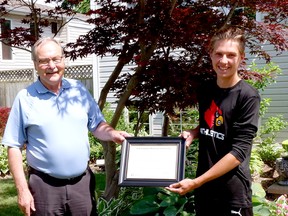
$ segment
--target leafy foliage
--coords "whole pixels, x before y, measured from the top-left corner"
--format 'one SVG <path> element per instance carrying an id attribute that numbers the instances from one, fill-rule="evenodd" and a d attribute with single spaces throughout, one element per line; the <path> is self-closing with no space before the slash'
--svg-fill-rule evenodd
<path id="1" fill-rule="evenodd" d="M 120 191 L 119 196 L 108 201 L 100 197 L 97 202 L 97 206 L 98 214 L 100 216 L 113 216 L 117 215 L 126 216 L 130 215 L 129 211 L 133 203 L 140 199 L 142 196 L 143 192 L 143 188 L 139 187 L 136 188 L 132 187 L 127 187 L 125 188 L 121 188 Z"/>
<path id="2" fill-rule="evenodd" d="M 271 212 L 269 208 L 268 202 L 265 198 L 266 194 L 260 183 L 253 183 L 252 186 L 252 196 L 253 210 L 253 214 L 256 216 L 273 216 L 270 214 Z"/>
<path id="3" fill-rule="evenodd" d="M 260 44 L 268 39 L 279 51 L 287 49 L 288 45 L 286 39 L 287 35 L 284 24 L 277 22 L 271 14 L 277 17 L 278 21 L 283 20 L 287 15 L 284 4 L 273 1 L 265 1 L 260 5 L 253 1 L 238 2 L 224 1 L 187 1 L 153 0 L 143 1 L 129 0 L 111 1 L 97 1 L 98 9 L 88 12 L 94 17 L 87 21 L 95 26 L 88 34 L 80 37 L 76 43 L 67 44 L 71 49 L 68 55 L 73 59 L 95 53 L 99 56 L 104 56 L 109 53 L 118 57 L 118 63 L 106 87 L 111 89 L 111 84 L 114 83 L 112 90 L 116 90 L 116 96 L 122 98 L 126 106 L 135 105 L 140 111 L 147 110 L 151 112 L 162 111 L 169 114 L 173 112 L 175 106 L 183 109 L 196 104 L 195 90 L 200 83 L 208 79 L 213 79 L 215 74 L 213 73 L 207 48 L 209 40 L 214 33 L 225 26 L 232 25 L 243 28 L 247 35 L 247 44 L 251 53 L 270 60 L 270 56 L 261 48 Z M 244 79 L 262 79 L 252 71 L 242 70 Z M 137 66 L 130 71 L 119 76 L 122 69 L 125 64 L 133 64 Z M 259 22 L 255 20 L 256 11 L 266 13 L 265 22 Z M 100 99 L 100 106 L 105 100 L 106 91 Z M 119 107 L 124 105 L 120 102 Z M 239 12 L 239 8 L 244 9 Z"/>
<path id="4" fill-rule="evenodd" d="M 10 174 L 8 160 L 7 147 L 3 145 L 0 144 L 0 176 L 5 176 Z M 23 150 L 22 153 L 23 166 L 25 170 L 27 167 L 26 154 L 26 150 Z"/>
<path id="5" fill-rule="evenodd" d="M 19 13 L 18 10 L 27 11 L 25 16 L 21 19 L 21 26 L 16 26 L 10 30 L 5 31 L 5 34 L 0 34 L 0 39 L 3 43 L 12 47 L 16 47 L 31 52 L 31 46 L 44 34 L 44 29 L 50 26 L 52 21 L 58 21 L 58 27 L 54 35 L 55 37 L 67 23 L 73 19 L 76 14 L 74 7 L 70 5 L 62 6 L 62 1 L 54 0 L 49 0 L 45 3 L 53 3 L 54 6 L 49 6 L 45 5 L 45 8 L 36 2 L 38 1 L 32 1 L 19 0 L 15 1 L 1 1 L 0 6 L 0 24 L 5 22 L 7 15 L 14 13 Z M 74 1 L 75 4 L 78 1 Z"/>
<path id="6" fill-rule="evenodd" d="M 262 91 L 268 86 L 274 83 L 276 83 L 276 77 L 282 73 L 282 71 L 277 64 L 276 66 L 275 63 L 271 62 L 268 63 L 261 68 L 258 66 L 257 66 L 253 61 L 251 65 L 249 65 L 250 70 L 258 73 L 261 77 L 261 79 L 247 79 L 247 82 L 251 84 L 253 86 L 260 91 Z"/>
<path id="7" fill-rule="evenodd" d="M 7 148 L 7 147 L 2 146 L 4 145 L 0 145 L 0 172 L 1 176 L 5 176 L 9 171 L 8 161 Z"/>
<path id="8" fill-rule="evenodd" d="M 254 139 L 255 143 L 253 151 L 252 151 L 250 167 L 253 172 L 259 171 L 262 162 L 263 162 L 273 167 L 276 158 L 280 157 L 281 153 L 283 152 L 283 148 L 276 141 L 276 137 L 279 132 L 284 129 L 288 126 L 288 122 L 284 119 L 282 115 L 277 115 L 268 117 L 266 121 L 262 123 L 258 131 L 257 137 Z M 260 91 L 262 91 L 268 86 L 276 82 L 276 77 L 282 72 L 280 68 L 272 62 L 270 62 L 261 68 L 253 63 L 250 67 L 252 70 L 258 72 L 262 77 L 261 81 L 255 80 L 248 80 L 246 81 Z M 260 116 L 264 117 L 269 108 L 271 99 L 269 98 L 262 98 L 260 106 Z"/>
<path id="9" fill-rule="evenodd" d="M 250 160 L 250 170 L 252 174 L 260 174 L 264 171 L 263 170 L 264 163 L 261 157 L 256 149 L 257 148 L 252 148 Z"/>
<path id="10" fill-rule="evenodd" d="M 282 195 L 279 197 L 274 201 L 269 201 L 264 198 L 266 194 L 264 190 L 260 184 L 258 183 L 253 183 L 252 185 L 253 197 L 252 195 L 253 209 L 253 214 L 256 216 L 276 216 L 274 215 L 281 216 L 287 216 L 288 212 L 288 204 L 287 195 Z"/>
<path id="11" fill-rule="evenodd" d="M 279 143 L 276 142 L 276 137 L 277 133 L 288 126 L 288 122 L 284 120 L 283 116 L 279 115 L 275 116 L 272 116 L 268 118 L 264 125 L 261 125 L 259 135 L 260 140 L 260 144 L 257 147 L 257 151 L 263 162 L 269 165 L 273 165 L 274 164 L 276 159 L 280 157 L 282 152 L 284 151 L 282 147 Z"/>
<path id="12" fill-rule="evenodd" d="M 89 136 L 90 150 L 90 161 L 95 163 L 96 159 L 104 159 L 104 150 L 101 142 L 97 138 L 96 139 L 90 131 L 88 135 Z M 137 119 L 133 119 L 133 121 L 132 122 L 128 122 L 124 114 L 120 117 L 117 127 L 118 130 L 122 130 L 132 134 L 136 124 Z M 108 103 L 106 103 L 105 108 L 103 111 L 103 114 L 107 122 L 111 121 L 111 119 L 113 116 L 114 111 L 109 107 L 112 106 Z M 116 164 L 118 164 L 119 166 L 120 160 L 121 146 L 118 146 L 116 150 Z M 147 135 L 144 130 L 140 130 L 139 134 L 143 136 Z"/>
<path id="13" fill-rule="evenodd" d="M 131 215 L 163 215 L 167 216 L 172 215 L 182 215 L 180 216 L 189 215 L 194 215 L 192 214 L 188 214 L 188 213 L 185 209 L 185 207 L 189 204 L 189 200 L 187 197 L 176 194 L 165 190 L 166 189 L 160 188 L 144 188 L 143 190 L 143 194 L 144 194 L 143 198 L 133 204 L 130 211 Z"/>
<path id="14" fill-rule="evenodd" d="M 8 161 L 7 154 L 7 148 L 0 144 L 0 174 L 1 176 L 5 176 L 9 171 Z M 3 136 L 6 125 L 9 115 L 11 108 L 5 107 L 0 107 L 0 141 L 2 141 L 2 136 Z"/>
<path id="15" fill-rule="evenodd" d="M 0 107 L 0 137 L 2 137 L 5 129 L 6 125 L 9 115 L 11 108 L 7 107 Z"/>

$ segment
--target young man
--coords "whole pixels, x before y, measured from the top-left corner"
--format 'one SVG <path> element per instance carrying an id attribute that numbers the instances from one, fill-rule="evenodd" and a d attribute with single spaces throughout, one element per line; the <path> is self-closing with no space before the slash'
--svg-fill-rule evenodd
<path id="1" fill-rule="evenodd" d="M 252 145 L 252 141 L 256 134 L 258 126 L 258 117 L 260 102 L 260 96 L 256 90 L 240 78 L 237 72 L 240 64 L 244 59 L 245 39 L 240 29 L 228 28 L 219 32 L 211 39 L 210 48 L 210 55 L 212 62 L 213 68 L 217 76 L 217 80 L 210 83 L 206 83 L 204 87 L 200 89 L 198 96 L 199 102 L 199 126 L 192 130 L 184 131 L 181 135 L 186 141 L 186 145 L 189 146 L 195 138 L 199 138 L 199 155 L 198 160 L 197 175 L 195 179 L 185 179 L 177 183 L 171 185 L 166 189 L 183 195 L 195 189 L 195 194 L 196 216 L 203 216 L 213 215 L 218 216 L 227 216 L 234 215 L 251 216 L 253 215 L 251 198 L 252 194 L 251 187 L 251 179 L 249 165 Z"/>
<path id="2" fill-rule="evenodd" d="M 94 136 L 102 140 L 122 143 L 128 134 L 123 131 L 116 131 L 106 123 L 98 106 L 86 88 L 79 81 L 63 78 L 65 66 L 62 46 L 57 41 L 51 38 L 45 38 L 37 41 L 32 50 L 32 60 L 39 76 L 37 81 L 19 92 L 15 99 L 7 124 L 2 142 L 8 146 L 8 158 L 10 169 L 14 179 L 18 193 L 18 204 L 25 216 L 33 215 L 42 216 L 67 215 L 96 216 L 95 187 L 95 178 L 88 165 L 90 153 L 88 135 L 88 129 L 92 132 Z M 29 167 L 29 184 L 26 180 L 23 168 L 21 150 L 26 143 L 27 160 Z"/>

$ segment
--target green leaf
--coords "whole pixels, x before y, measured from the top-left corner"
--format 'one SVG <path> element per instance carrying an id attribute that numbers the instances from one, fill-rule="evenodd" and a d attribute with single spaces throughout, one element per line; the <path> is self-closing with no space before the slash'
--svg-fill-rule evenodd
<path id="1" fill-rule="evenodd" d="M 264 198 L 266 196 L 266 192 L 265 191 L 260 183 L 252 183 L 252 193 L 255 197 L 256 196 Z"/>
<path id="2" fill-rule="evenodd" d="M 177 210 L 175 206 L 170 206 L 166 208 L 163 213 L 164 215 L 165 216 L 173 216 L 177 215 Z"/>
<path id="3" fill-rule="evenodd" d="M 172 196 L 167 196 L 160 204 L 161 207 L 173 206 L 174 204 L 178 202 L 178 196 L 174 195 Z"/>
<path id="4" fill-rule="evenodd" d="M 258 205 L 260 206 L 253 207 L 253 212 L 254 216 L 270 216 L 271 213 L 268 207 L 269 206 Z"/>
<path id="5" fill-rule="evenodd" d="M 160 207 L 158 203 L 156 202 L 157 198 L 157 196 L 155 195 L 149 195 L 151 196 L 147 196 L 142 199 L 138 201 L 131 207 L 130 212 L 133 215 L 141 215 L 150 213 L 154 213 L 158 211 Z"/>
<path id="6" fill-rule="evenodd" d="M 150 195 L 154 195 L 160 192 L 161 192 L 165 191 L 161 188 L 157 187 L 144 187 L 143 190 L 143 195 L 145 196 Z"/>
<path id="7" fill-rule="evenodd" d="M 178 206 L 181 206 L 178 208 L 178 212 L 176 213 L 181 213 L 183 211 L 184 207 L 187 202 L 187 198 L 186 197 L 182 197 L 178 200 L 178 204 L 177 202 Z"/>
<path id="8" fill-rule="evenodd" d="M 98 212 L 103 212 L 107 207 L 107 201 L 103 199 L 99 199 L 98 202 L 97 206 Z"/>

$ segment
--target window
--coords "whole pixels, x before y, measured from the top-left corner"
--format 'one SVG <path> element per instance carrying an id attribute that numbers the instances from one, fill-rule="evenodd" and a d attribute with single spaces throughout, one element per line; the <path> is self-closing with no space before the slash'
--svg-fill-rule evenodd
<path id="1" fill-rule="evenodd" d="M 51 22 L 51 31 L 53 34 L 57 33 L 57 22 Z"/>
<path id="2" fill-rule="evenodd" d="M 30 32 L 31 36 L 34 36 L 35 38 L 35 23 L 30 23 Z"/>
<path id="3" fill-rule="evenodd" d="M 11 60 L 12 58 L 12 50 L 10 46 L 5 44 L 9 42 L 9 30 L 11 30 L 11 21 L 9 20 L 5 20 L 5 22 L 1 23 L 1 34 L 6 36 L 6 39 L 3 39 L 2 44 L 2 59 L 5 60 Z"/>

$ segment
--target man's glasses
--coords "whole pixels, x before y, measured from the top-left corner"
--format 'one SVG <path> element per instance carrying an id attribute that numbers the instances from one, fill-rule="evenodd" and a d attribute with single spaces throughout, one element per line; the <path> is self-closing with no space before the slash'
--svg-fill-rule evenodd
<path id="1" fill-rule="evenodd" d="M 40 67 L 41 66 L 48 66 L 51 61 L 55 64 L 58 64 L 62 62 L 63 56 L 59 57 L 57 57 L 50 59 L 49 58 L 45 59 L 39 59 L 37 60 Z"/>

